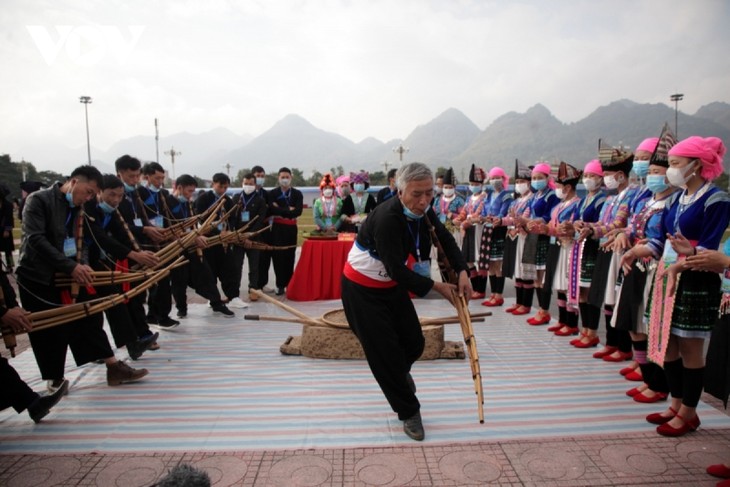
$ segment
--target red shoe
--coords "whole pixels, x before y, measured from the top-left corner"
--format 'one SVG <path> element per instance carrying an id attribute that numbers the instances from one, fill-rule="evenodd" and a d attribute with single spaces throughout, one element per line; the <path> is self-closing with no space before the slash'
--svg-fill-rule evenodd
<path id="1" fill-rule="evenodd" d="M 510 313 L 512 313 L 518 309 L 521 305 L 520 305 L 516 303 L 515 304 L 505 309 L 505 312 Z"/>
<path id="2" fill-rule="evenodd" d="M 669 411 L 673 415 L 668 417 L 664 416 L 660 413 L 653 413 L 646 416 L 646 421 L 653 424 L 661 425 L 671 420 L 677 413 L 677 411 L 671 407 L 669 407 Z"/>
<path id="3" fill-rule="evenodd" d="M 474 291 L 471 295 L 471 299 L 474 300 L 482 299 L 485 297 L 485 293 L 481 293 Z"/>
<path id="4" fill-rule="evenodd" d="M 577 327 L 574 328 L 566 326 L 554 332 L 556 336 L 571 336 L 578 335 L 579 332 Z"/>
<path id="5" fill-rule="evenodd" d="M 633 396 L 633 400 L 637 402 L 644 403 L 653 403 L 661 401 L 666 400 L 669 394 L 663 393 L 655 393 L 652 397 L 647 396 L 642 393 L 640 393 Z"/>
<path id="6" fill-rule="evenodd" d="M 559 322 L 554 325 L 552 325 L 549 327 L 547 329 L 548 332 L 555 332 L 568 325 L 565 324 L 560 322 Z"/>
<path id="7" fill-rule="evenodd" d="M 526 307 L 522 306 L 512 312 L 512 314 L 516 316 L 529 314 L 531 309 Z"/>
<path id="8" fill-rule="evenodd" d="M 617 350 L 612 354 L 603 356 L 602 359 L 608 362 L 619 362 L 628 360 L 632 360 L 633 355 L 631 352 L 625 353 Z M 619 355 L 614 355 L 616 352 Z"/>
<path id="9" fill-rule="evenodd" d="M 502 306 L 504 303 L 504 299 L 502 298 L 497 299 L 493 297 L 489 297 L 491 298 L 480 303 L 484 306 L 491 307 Z"/>
<path id="10" fill-rule="evenodd" d="M 627 391 L 626 390 L 626 395 L 630 397 L 634 397 L 637 395 L 643 393 L 636 387 L 635 387 L 631 389 Z"/>
<path id="11" fill-rule="evenodd" d="M 673 427 L 667 422 L 657 427 L 657 432 L 663 436 L 674 437 L 679 437 L 696 430 L 701 424 L 699 417 L 697 415 L 691 420 L 687 420 L 677 413 L 674 418 L 678 418 L 684 423 L 678 428 Z"/>
<path id="12" fill-rule="evenodd" d="M 599 337 L 595 336 L 596 337 L 589 337 L 589 341 L 587 342 L 579 341 L 573 345 L 577 348 L 583 349 L 587 348 L 591 348 L 597 346 L 600 342 L 600 341 Z"/>
<path id="13" fill-rule="evenodd" d="M 584 338 L 582 337 L 587 337 L 586 333 L 583 331 L 581 331 L 578 337 L 571 340 L 570 340 L 569 344 L 575 346 L 575 344 L 582 340 Z"/>
<path id="14" fill-rule="evenodd" d="M 619 371 L 620 375 L 625 376 L 636 370 L 634 367 L 628 366 L 630 367 L 627 367 L 623 368 Z"/>
<path id="15" fill-rule="evenodd" d="M 593 354 L 593 358 L 600 359 L 601 359 L 605 356 L 612 354 L 613 352 L 617 351 L 617 347 L 609 346 L 605 346 L 603 349 L 598 351 Z"/>
<path id="16" fill-rule="evenodd" d="M 719 478 L 723 478 L 730 479 L 730 468 L 729 468 L 723 464 L 716 464 L 708 466 L 706 470 L 708 474 Z"/>
<path id="17" fill-rule="evenodd" d="M 643 381 L 643 377 L 641 373 L 636 371 L 632 371 L 624 376 L 626 380 L 633 381 Z"/>
<path id="18" fill-rule="evenodd" d="M 534 317 L 527 320 L 527 323 L 534 326 L 542 325 L 546 324 L 550 322 L 551 317 L 549 313 L 545 313 L 541 318 L 539 314 Z"/>

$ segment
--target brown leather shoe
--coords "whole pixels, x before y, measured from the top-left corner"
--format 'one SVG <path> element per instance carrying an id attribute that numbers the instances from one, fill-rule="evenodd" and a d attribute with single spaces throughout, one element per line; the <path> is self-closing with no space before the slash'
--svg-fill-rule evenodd
<path id="1" fill-rule="evenodd" d="M 112 365 L 107 365 L 107 382 L 109 386 L 114 386 L 129 382 L 134 382 L 140 380 L 148 374 L 148 370 L 143 368 L 141 369 L 134 369 L 132 368 L 122 361 L 118 361 Z"/>

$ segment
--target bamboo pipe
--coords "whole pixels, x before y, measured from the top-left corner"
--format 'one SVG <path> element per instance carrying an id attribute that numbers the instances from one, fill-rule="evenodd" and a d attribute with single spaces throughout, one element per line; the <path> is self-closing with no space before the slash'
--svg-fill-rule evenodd
<path id="1" fill-rule="evenodd" d="M 256 295 L 260 298 L 283 309 L 288 312 L 298 317 L 303 320 L 307 321 L 316 326 L 329 326 L 323 321 L 319 319 L 315 319 L 308 316 L 292 307 L 289 306 L 267 295 L 259 290 L 252 289 L 251 292 Z"/>

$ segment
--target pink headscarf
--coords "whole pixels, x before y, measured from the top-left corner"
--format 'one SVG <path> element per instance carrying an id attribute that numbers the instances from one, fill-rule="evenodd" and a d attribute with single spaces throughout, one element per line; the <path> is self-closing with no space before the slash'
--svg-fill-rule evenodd
<path id="1" fill-rule="evenodd" d="M 721 139 L 714 137 L 709 137 L 705 138 L 698 136 L 692 136 L 675 144 L 669 151 L 668 155 L 681 157 L 696 158 L 700 160 L 702 164 L 702 169 L 700 175 L 703 179 L 710 181 L 718 177 L 723 171 L 723 157 L 726 152 L 726 148 Z"/>
<path id="2" fill-rule="evenodd" d="M 601 163 L 596 159 L 586 164 L 584 170 L 584 174 L 589 173 L 587 174 L 592 174 L 597 175 L 603 177 L 604 175 Z"/>
<path id="3" fill-rule="evenodd" d="M 336 191 L 339 197 L 342 197 L 341 191 L 341 187 L 342 183 L 347 182 L 349 184 L 350 180 L 348 175 L 342 175 L 336 178 Z"/>
<path id="4" fill-rule="evenodd" d="M 509 178 L 503 169 L 499 167 L 495 167 L 489 170 L 488 177 L 490 179 L 502 178 L 504 188 L 508 187 Z"/>
<path id="5" fill-rule="evenodd" d="M 556 188 L 552 175 L 551 177 L 551 168 L 549 164 L 545 163 L 539 163 L 534 166 L 532 172 L 533 174 L 537 172 L 548 176 L 548 186 L 551 190 Z"/>
<path id="6" fill-rule="evenodd" d="M 659 137 L 648 138 L 643 140 L 637 147 L 635 152 L 642 151 L 646 151 L 652 153 L 654 153 L 659 142 Z"/>

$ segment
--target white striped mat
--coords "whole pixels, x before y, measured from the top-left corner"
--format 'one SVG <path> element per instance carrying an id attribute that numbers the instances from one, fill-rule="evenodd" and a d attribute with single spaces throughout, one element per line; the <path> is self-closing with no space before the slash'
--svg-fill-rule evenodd
<path id="1" fill-rule="evenodd" d="M 335 361 L 280 355 L 279 347 L 289 335 L 300 335 L 300 325 L 242 321 L 243 310 L 238 310 L 236 319 L 213 317 L 205 305 L 191 305 L 189 316 L 177 330 L 162 333 L 159 351 L 146 353 L 133 367 L 147 367 L 151 374 L 142 382 L 112 388 L 105 385 L 105 367 L 97 364 L 76 368 L 69 358 L 67 376 L 72 382 L 70 393 L 39 426 L 10 409 L 0 412 L 0 453 L 80 453 L 95 452 L 218 451 L 265 449 L 334 448 L 413 445 L 402 431 L 402 424 L 390 409 L 364 361 Z M 498 309 L 487 322 L 475 324 L 485 390 L 485 424 L 478 423 L 476 401 L 468 360 L 441 360 L 416 363 L 413 372 L 422 406 L 427 444 L 516 439 L 650 432 L 653 427 L 643 420 L 646 414 L 662 410 L 666 404 L 640 405 L 623 394 L 634 385 L 616 373 L 621 366 L 590 358 L 592 351 L 573 349 L 562 339 Z M 43 389 L 31 350 L 10 361 L 35 390 Z M 730 427 L 730 419 L 702 403 L 699 410 L 703 428 Z M 420 315 L 432 317 L 454 314 L 442 300 L 417 300 Z M 291 304 L 313 317 L 340 306 L 339 301 Z M 283 314 L 271 305 L 258 302 L 245 313 Z M 458 325 L 447 326 L 447 340 L 461 339 Z M 471 304 L 474 312 L 486 310 L 477 303 Z"/>

